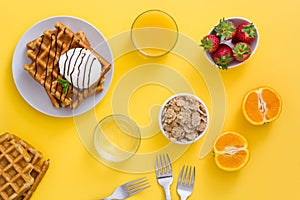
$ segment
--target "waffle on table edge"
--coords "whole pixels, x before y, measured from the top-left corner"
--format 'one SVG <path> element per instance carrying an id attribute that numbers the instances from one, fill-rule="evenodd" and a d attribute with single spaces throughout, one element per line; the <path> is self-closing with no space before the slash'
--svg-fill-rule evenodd
<path id="1" fill-rule="evenodd" d="M 44 87 L 54 107 L 69 107 L 73 109 L 77 108 L 84 99 L 103 90 L 103 83 L 105 79 L 105 74 L 110 70 L 111 66 L 105 59 L 92 49 L 86 37 L 83 32 L 74 33 L 66 26 L 59 22 L 54 25 L 55 30 L 46 30 L 43 35 L 32 41 L 27 44 L 27 51 L 26 55 L 32 60 L 31 64 L 25 64 L 24 69 L 39 83 Z M 71 48 L 84 48 L 90 50 L 98 59 L 102 66 L 102 74 L 97 83 L 86 89 L 79 89 L 70 85 L 66 94 L 65 92 L 64 94 L 62 85 L 56 80 L 63 77 L 59 72 L 59 64 L 58 66 L 59 57 Z"/>
<path id="2" fill-rule="evenodd" d="M 36 189 L 41 180 L 45 174 L 49 166 L 50 160 L 43 160 L 43 155 L 37 150 L 32 146 L 18 137 L 9 133 L 5 133 L 0 136 L 0 200 L 28 200 Z"/>

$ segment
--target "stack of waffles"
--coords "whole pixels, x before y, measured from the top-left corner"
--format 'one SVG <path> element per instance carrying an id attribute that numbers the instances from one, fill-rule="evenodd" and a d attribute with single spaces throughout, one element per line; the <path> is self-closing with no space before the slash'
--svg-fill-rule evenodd
<path id="1" fill-rule="evenodd" d="M 43 155 L 37 150 L 32 146 L 13 134 L 5 133 L 0 136 L 0 200 L 28 200 L 36 189 L 47 170 L 50 162 L 49 160 L 43 160 Z"/>
<path id="2" fill-rule="evenodd" d="M 27 46 L 27 55 L 31 60 L 31 64 L 25 64 L 24 69 L 40 84 L 44 87 L 54 107 L 69 107 L 73 109 L 77 108 L 85 98 L 98 93 L 102 91 L 106 73 L 110 70 L 111 64 L 96 52 L 92 48 L 88 40 L 83 32 L 73 33 L 70 28 L 59 22 L 54 25 L 55 30 L 46 30 L 43 35 L 28 43 Z M 91 51 L 98 59 L 102 66 L 102 73 L 97 83 L 88 88 L 80 89 L 70 85 L 67 91 L 64 91 L 64 87 L 57 79 L 64 78 L 59 71 L 59 64 L 58 64 L 60 56 L 69 50 L 74 48 L 83 48 Z"/>

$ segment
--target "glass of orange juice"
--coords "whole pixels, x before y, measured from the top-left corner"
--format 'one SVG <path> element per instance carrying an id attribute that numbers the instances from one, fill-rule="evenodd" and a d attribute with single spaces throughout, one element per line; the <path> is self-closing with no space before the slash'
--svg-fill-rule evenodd
<path id="1" fill-rule="evenodd" d="M 178 28 L 176 22 L 172 16 L 165 12 L 160 10 L 152 9 L 153 10 L 148 10 L 144 12 L 137 16 L 132 25 L 131 30 L 131 39 L 134 46 L 142 55 L 149 57 L 159 57 L 167 54 L 173 49 L 176 44 L 178 37 Z"/>

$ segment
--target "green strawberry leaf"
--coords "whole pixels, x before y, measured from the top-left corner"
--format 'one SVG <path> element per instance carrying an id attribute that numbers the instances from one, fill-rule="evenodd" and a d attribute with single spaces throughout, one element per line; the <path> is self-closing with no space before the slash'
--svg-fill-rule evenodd
<path id="1" fill-rule="evenodd" d="M 249 25 L 243 27 L 242 32 L 246 33 L 249 37 L 254 38 L 257 36 L 256 30 L 253 24 L 254 23 L 250 23 Z"/>

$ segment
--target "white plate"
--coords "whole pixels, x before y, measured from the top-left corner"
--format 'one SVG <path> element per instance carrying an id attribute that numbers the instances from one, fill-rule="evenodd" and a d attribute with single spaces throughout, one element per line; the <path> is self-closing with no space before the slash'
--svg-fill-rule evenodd
<path id="1" fill-rule="evenodd" d="M 69 117 L 81 114 L 93 108 L 104 97 L 108 90 L 112 80 L 113 70 L 113 58 L 111 50 L 107 41 L 100 31 L 92 25 L 81 19 L 68 16 L 58 16 L 54 17 L 48 18 L 37 23 L 26 31 L 19 41 L 15 49 L 12 62 L 12 68 L 13 78 L 17 88 L 22 97 L 35 109 L 47 115 L 58 117 Z M 34 80 L 24 68 L 24 64 L 32 62 L 26 55 L 26 44 L 43 34 L 45 30 L 54 30 L 54 24 L 59 21 L 70 28 L 74 32 L 83 31 L 87 37 L 93 49 L 106 59 L 106 60 L 112 64 L 111 69 L 105 76 L 104 89 L 103 91 L 84 100 L 79 106 L 79 107 L 73 110 L 69 108 L 54 108 L 47 94 L 42 86 Z"/>

